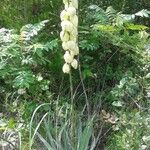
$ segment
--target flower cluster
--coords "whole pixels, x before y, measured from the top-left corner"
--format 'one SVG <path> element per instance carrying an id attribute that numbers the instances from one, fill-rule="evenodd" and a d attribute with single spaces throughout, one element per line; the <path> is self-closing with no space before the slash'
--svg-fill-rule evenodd
<path id="1" fill-rule="evenodd" d="M 78 31 L 78 18 L 77 14 L 78 4 L 78 0 L 63 0 L 64 6 L 65 4 L 65 9 L 61 12 L 60 16 L 61 20 L 61 24 L 62 30 L 60 33 L 60 37 L 62 41 L 62 46 L 65 51 L 64 57 L 65 63 L 63 66 L 63 72 L 65 73 L 69 73 L 72 66 L 75 69 L 77 69 L 78 65 L 78 61 L 74 58 L 79 54 L 79 48 L 77 43 Z"/>

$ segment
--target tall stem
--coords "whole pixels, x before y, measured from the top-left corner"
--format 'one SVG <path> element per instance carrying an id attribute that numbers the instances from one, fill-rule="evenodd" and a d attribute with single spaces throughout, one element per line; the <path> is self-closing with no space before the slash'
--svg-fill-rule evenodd
<path id="1" fill-rule="evenodd" d="M 89 120 L 90 116 L 90 105 L 88 99 L 87 92 L 86 94 L 86 89 L 84 84 L 82 75 L 81 71 L 81 67 L 79 63 L 79 73 L 82 86 L 85 97 L 87 109 L 88 117 Z M 79 58 L 78 57 L 78 59 L 79 59 Z"/>
<path id="2" fill-rule="evenodd" d="M 73 89 L 73 85 L 72 74 L 70 70 L 69 77 L 70 85 L 70 89 L 71 103 L 71 113 L 70 111 L 71 119 L 70 121 L 72 122 L 70 122 L 71 126 L 71 132 L 72 144 L 74 144 L 74 133 L 75 129 L 73 128 L 75 128 L 74 121 L 74 100 Z"/>
<path id="3" fill-rule="evenodd" d="M 70 92 L 71 102 L 71 106 L 73 110 L 73 104 L 74 106 L 73 102 L 74 104 L 73 95 L 73 83 L 71 70 L 69 74 L 70 88 Z"/>

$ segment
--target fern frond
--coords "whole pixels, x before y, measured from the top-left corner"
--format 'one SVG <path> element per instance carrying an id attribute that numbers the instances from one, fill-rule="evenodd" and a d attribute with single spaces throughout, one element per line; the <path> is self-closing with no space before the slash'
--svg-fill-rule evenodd
<path id="1" fill-rule="evenodd" d="M 31 38 L 37 35 L 39 31 L 41 31 L 47 22 L 49 22 L 49 20 L 45 20 L 41 22 L 33 25 L 34 24 L 28 24 L 22 27 L 20 31 L 21 40 L 26 41 L 30 41 Z"/>

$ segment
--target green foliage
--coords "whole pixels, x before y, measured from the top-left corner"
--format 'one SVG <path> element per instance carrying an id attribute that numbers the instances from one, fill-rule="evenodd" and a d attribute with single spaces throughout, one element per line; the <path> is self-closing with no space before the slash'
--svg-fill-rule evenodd
<path id="1" fill-rule="evenodd" d="M 148 63 L 149 56 L 144 54 L 146 51 L 143 47 L 149 43 L 147 29 L 148 31 L 148 27 L 141 25 L 137 25 L 134 20 L 128 19 L 128 24 L 126 21 L 128 16 L 133 16 L 133 14 L 129 15 L 118 13 L 111 7 L 107 8 L 105 12 L 104 10 L 95 5 L 93 5 L 88 8 L 85 21 L 83 23 L 83 27 L 85 23 L 87 28 L 81 28 L 81 34 L 79 38 L 81 50 L 81 56 L 83 71 L 84 75 L 87 71 L 90 77 L 89 81 L 93 76 L 93 80 L 95 80 L 98 86 L 101 87 L 103 86 L 103 78 L 106 86 L 102 88 L 106 89 L 113 88 L 114 85 L 120 82 L 124 78 L 124 74 L 129 71 L 133 73 L 133 79 L 136 76 L 143 76 L 142 68 Z M 123 16 L 120 26 L 117 22 L 117 16 Z M 90 14 L 89 13 L 88 9 L 91 9 Z M 105 99 L 108 97 L 106 95 Z M 91 26 L 91 22 L 93 23 Z"/>
<path id="2" fill-rule="evenodd" d="M 131 99 L 131 97 L 136 97 L 136 94 L 139 92 L 140 86 L 138 83 L 139 82 L 135 80 L 137 79 L 132 78 L 132 75 L 129 73 L 127 73 L 120 81 L 118 86 L 117 84 L 115 88 L 114 86 L 114 88 L 111 92 L 112 96 L 113 96 L 114 100 L 120 100 L 125 99 L 127 101 L 129 99 Z"/>
<path id="3" fill-rule="evenodd" d="M 141 112 L 135 112 L 137 111 L 130 113 L 120 113 L 120 117 L 118 122 L 117 125 L 114 126 L 114 130 L 118 130 L 116 131 L 114 131 L 108 141 L 108 147 L 105 149 L 109 150 L 113 149 L 111 148 L 122 150 L 132 149 L 135 150 L 140 149 L 145 150 L 149 149 L 150 145 L 150 137 L 149 139 L 150 131 L 150 124 L 149 119 L 150 117 L 148 112 L 145 113 Z"/>
<path id="4" fill-rule="evenodd" d="M 22 135 L 20 149 L 54 149 L 75 150 L 100 149 L 105 142 L 107 149 L 119 149 L 117 150 L 131 149 L 136 150 L 145 147 L 149 147 L 149 118 L 147 110 L 149 105 L 150 89 L 149 75 L 150 65 L 150 55 L 149 20 L 148 1 L 143 1 L 142 5 L 140 0 L 135 1 L 119 0 L 99 1 L 83 0 L 79 2 L 79 17 L 80 15 L 79 25 L 80 69 L 72 72 L 72 76 L 74 95 L 74 114 L 70 114 L 71 110 L 70 101 L 70 91 L 69 87 L 68 76 L 62 74 L 62 59 L 61 44 L 59 41 L 60 22 L 59 15 L 62 8 L 62 1 L 58 0 L 52 1 L 47 0 L 37 1 L 30 0 L 26 1 L 14 0 L 16 1 L 2 0 L 0 2 L 1 7 L 0 12 L 1 16 L 0 21 L 0 38 L 0 108 L 6 115 L 0 121 L 0 127 L 3 135 L 3 130 L 10 128 L 16 132 Z M 108 119 L 112 119 L 112 128 L 118 131 L 112 131 L 104 133 L 110 125 L 103 128 L 101 121 L 102 119 L 98 112 L 102 109 L 117 111 L 119 120 L 113 120 L 114 116 L 109 114 Z M 87 116 L 85 102 L 89 100 L 90 108 L 90 114 L 94 113 L 98 123 L 92 117 L 86 122 Z M 28 143 L 28 130 L 30 130 L 30 140 Z M 15 28 L 15 30 L 5 29 L 7 28 Z M 21 129 L 19 127 L 21 121 Z M 102 130 L 102 138 L 100 136 Z M 99 134 L 99 127 L 101 130 Z"/>
<path id="5" fill-rule="evenodd" d="M 94 117 L 88 121 L 81 121 L 84 119 L 78 114 L 71 114 L 70 112 L 71 108 L 70 105 L 66 104 L 62 106 L 56 105 L 55 110 L 51 110 L 52 104 L 43 104 L 39 106 L 38 106 L 33 113 L 33 115 L 30 124 L 30 137 L 29 141 L 30 145 L 30 149 L 32 149 L 37 138 L 35 137 L 38 137 L 41 142 L 42 142 L 44 147 L 49 150 L 88 150 L 86 149 L 93 150 L 96 146 L 96 137 L 93 132 L 93 127 Z M 49 110 L 38 122 L 33 120 L 35 119 L 40 109 L 45 106 L 49 106 Z"/>
<path id="6" fill-rule="evenodd" d="M 11 90 L 15 90 L 24 89 L 24 90 L 23 94 L 27 92 L 26 90 L 30 90 L 28 92 L 33 94 L 33 95 L 38 92 L 46 91 L 49 87 L 50 81 L 47 79 L 50 78 L 50 74 L 47 73 L 47 76 L 45 73 L 46 68 L 51 65 L 50 57 L 49 52 L 56 53 L 55 47 L 59 48 L 58 47 L 58 40 L 56 39 L 46 43 L 39 43 L 36 38 L 32 38 L 37 35 L 39 31 L 43 28 L 48 21 L 46 20 L 34 25 L 29 24 L 22 27 L 19 34 L 12 30 L 9 30 L 2 28 L 0 32 L 1 32 L 0 37 L 1 44 L 0 49 L 0 78 L 3 83 L 4 81 L 3 88 L 9 86 Z M 5 92 L 10 89 L 5 88 Z M 18 93 L 19 95 L 19 90 Z M 50 71 L 50 67 L 49 68 Z"/>
<path id="7" fill-rule="evenodd" d="M 21 36 L 24 36 L 22 37 L 24 41 L 30 41 L 32 37 L 36 36 L 38 33 L 38 32 L 42 30 L 45 25 L 45 24 L 49 22 L 48 20 L 45 20 L 39 23 L 34 25 L 30 24 L 28 24 L 22 27 L 20 31 L 21 32 Z"/>

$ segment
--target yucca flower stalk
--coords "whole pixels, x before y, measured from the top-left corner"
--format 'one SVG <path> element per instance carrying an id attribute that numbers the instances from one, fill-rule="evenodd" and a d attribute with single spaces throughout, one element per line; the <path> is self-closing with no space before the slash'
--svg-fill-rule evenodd
<path id="1" fill-rule="evenodd" d="M 60 33 L 60 37 L 62 41 L 62 48 L 63 48 L 65 52 L 64 57 L 65 64 L 64 64 L 62 69 L 64 73 L 69 74 L 70 83 L 71 101 L 71 125 L 71 137 L 74 142 L 74 129 L 75 125 L 74 120 L 74 103 L 73 86 L 71 71 L 71 68 L 77 69 L 78 67 L 78 62 L 76 58 L 76 57 L 79 53 L 78 40 L 78 18 L 77 14 L 78 4 L 78 0 L 63 0 L 64 5 L 64 9 L 60 14 L 61 24 L 62 30 Z"/>
<path id="2" fill-rule="evenodd" d="M 88 99 L 83 81 L 83 79 L 81 73 L 81 68 L 78 61 L 79 61 L 79 56 L 78 37 L 78 12 L 77 14 L 78 8 L 78 0 L 63 0 L 64 5 L 65 5 L 64 9 L 60 14 L 61 24 L 62 30 L 60 33 L 60 37 L 62 41 L 62 48 L 63 48 L 65 52 L 64 56 L 65 64 L 64 64 L 62 69 L 64 73 L 69 74 L 70 78 L 70 85 L 71 95 L 71 99 L 72 109 L 73 107 L 73 101 L 74 97 L 73 92 L 73 85 L 72 81 L 71 68 L 77 69 L 79 66 L 79 72 L 81 81 L 85 96 L 86 100 L 87 109 L 88 113 L 88 118 L 90 115 L 90 108 L 89 104 Z M 78 59 L 75 58 L 78 56 Z"/>
<path id="3" fill-rule="evenodd" d="M 69 74 L 71 70 L 71 67 L 75 69 L 79 68 L 78 67 L 78 62 L 76 58 L 75 58 L 79 53 L 79 49 L 77 41 L 78 35 L 78 18 L 77 14 L 78 4 L 78 0 L 63 0 L 64 5 L 65 5 L 64 9 L 60 14 L 61 23 L 62 31 L 60 33 L 60 37 L 62 41 L 62 47 L 65 51 L 64 57 L 65 63 L 62 68 L 63 72 Z"/>

